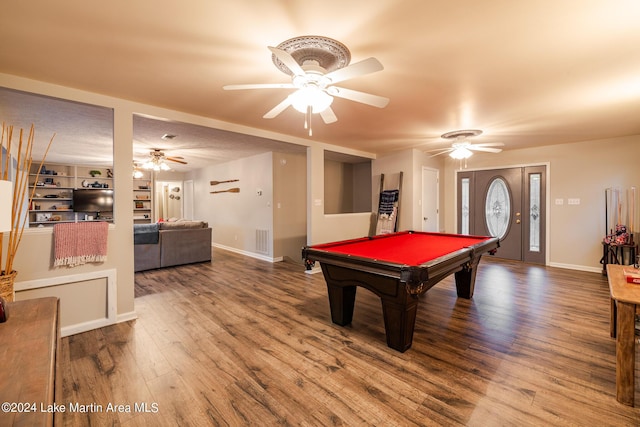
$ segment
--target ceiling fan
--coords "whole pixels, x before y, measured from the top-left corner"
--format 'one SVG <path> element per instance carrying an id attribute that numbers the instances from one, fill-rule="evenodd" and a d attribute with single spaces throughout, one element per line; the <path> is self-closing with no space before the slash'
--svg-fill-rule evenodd
<path id="1" fill-rule="evenodd" d="M 439 155 L 448 153 L 449 156 L 457 160 L 465 160 L 473 154 L 473 151 L 478 151 L 492 153 L 498 153 L 503 150 L 500 148 L 494 148 L 504 146 L 504 144 L 499 142 L 495 142 L 476 144 L 472 144 L 467 139 L 482 134 L 482 130 L 472 129 L 470 130 L 458 130 L 445 133 L 440 136 L 444 139 L 454 140 L 451 147 L 442 149 L 431 150 L 432 153 L 431 158 Z"/>
<path id="2" fill-rule="evenodd" d="M 142 168 L 146 169 L 150 169 L 155 171 L 166 170 L 170 169 L 166 162 L 169 161 L 178 163 L 183 164 L 187 164 L 183 157 L 177 156 L 166 156 L 164 152 L 159 149 L 153 149 L 149 154 L 149 159 L 142 164 Z"/>
<path id="3" fill-rule="evenodd" d="M 326 125 L 334 122 L 338 119 L 330 106 L 334 97 L 341 98 L 384 109 L 390 100 L 384 97 L 336 86 L 334 84 L 357 77 L 383 70 L 383 66 L 377 59 L 372 57 L 350 65 L 351 54 L 346 46 L 336 40 L 319 36 L 303 36 L 288 40 L 275 47 L 268 47 L 272 54 L 272 60 L 279 70 L 292 76 L 291 83 L 240 84 L 223 86 L 223 90 L 268 89 L 297 89 L 262 117 L 268 119 L 276 117 L 290 106 L 305 115 L 305 129 L 309 129 L 309 136 L 312 136 L 311 121 L 311 114 L 319 114 Z"/>

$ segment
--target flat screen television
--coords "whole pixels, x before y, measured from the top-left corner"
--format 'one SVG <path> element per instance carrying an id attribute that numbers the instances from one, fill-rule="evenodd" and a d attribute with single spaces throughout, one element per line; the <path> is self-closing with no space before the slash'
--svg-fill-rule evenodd
<path id="1" fill-rule="evenodd" d="M 114 190 L 110 189 L 75 189 L 73 192 L 73 211 L 78 212 L 96 213 L 105 212 L 113 212 L 114 194 Z"/>

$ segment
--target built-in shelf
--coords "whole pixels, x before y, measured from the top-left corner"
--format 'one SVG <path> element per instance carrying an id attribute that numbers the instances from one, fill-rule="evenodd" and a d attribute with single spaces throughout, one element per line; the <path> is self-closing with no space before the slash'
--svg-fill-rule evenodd
<path id="1" fill-rule="evenodd" d="M 64 164 L 55 164 L 47 163 L 39 173 L 37 173 L 39 162 L 33 162 L 29 175 L 29 190 L 33 195 L 28 211 L 29 218 L 28 227 L 36 227 L 51 226 L 57 223 L 79 222 L 84 221 L 87 215 L 97 219 L 97 212 L 79 212 L 73 209 L 73 192 L 77 189 L 113 189 L 112 166 L 99 167 Z M 112 221 L 113 212 L 101 212 L 101 220 Z"/>
<path id="2" fill-rule="evenodd" d="M 134 219 L 134 223 L 153 223 L 153 171 L 149 170 L 140 170 L 142 176 L 138 178 L 133 178 L 133 187 L 132 206 Z"/>

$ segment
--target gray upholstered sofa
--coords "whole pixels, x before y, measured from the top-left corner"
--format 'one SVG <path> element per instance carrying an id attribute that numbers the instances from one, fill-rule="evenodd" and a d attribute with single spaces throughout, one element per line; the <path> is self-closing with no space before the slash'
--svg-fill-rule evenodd
<path id="1" fill-rule="evenodd" d="M 134 224 L 134 272 L 199 262 L 211 261 L 212 241 L 212 231 L 206 222 L 198 221 L 178 221 L 174 222 L 165 222 L 154 224 Z"/>

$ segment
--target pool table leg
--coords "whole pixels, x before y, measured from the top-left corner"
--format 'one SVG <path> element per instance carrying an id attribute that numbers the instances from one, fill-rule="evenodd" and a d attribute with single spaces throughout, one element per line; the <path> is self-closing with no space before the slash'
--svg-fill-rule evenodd
<path id="1" fill-rule="evenodd" d="M 403 288 L 401 298 L 405 299 L 401 303 L 382 297 L 382 304 L 386 335 L 387 346 L 403 353 L 411 347 L 416 318 L 418 301 L 417 297 L 409 294 Z"/>
<path id="2" fill-rule="evenodd" d="M 463 269 L 455 273 L 455 279 L 457 292 L 457 296 L 463 298 L 469 299 L 473 296 L 478 263 L 475 263 L 468 266 L 463 267 Z"/>
<path id="3" fill-rule="evenodd" d="M 332 322 L 341 326 L 349 325 L 352 322 L 357 286 L 337 286 L 327 283 L 328 294 L 331 314 Z"/>
<path id="4" fill-rule="evenodd" d="M 398 296 L 390 297 L 381 296 L 387 344 L 390 347 L 402 353 L 411 347 L 416 318 L 418 299 L 401 288 Z M 341 326 L 347 325 L 352 322 L 357 286 L 338 286 L 327 283 L 328 294 L 331 314 L 332 322 Z"/>

